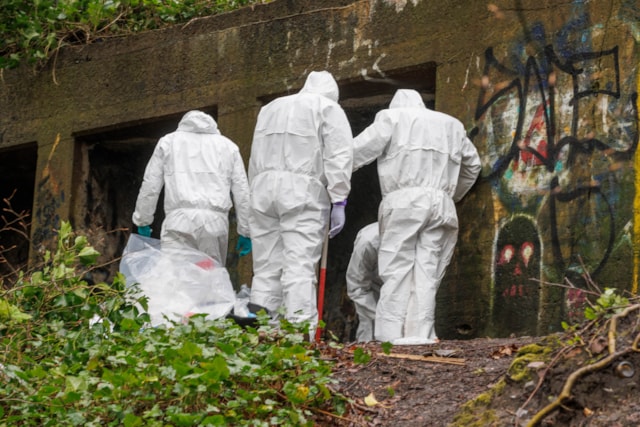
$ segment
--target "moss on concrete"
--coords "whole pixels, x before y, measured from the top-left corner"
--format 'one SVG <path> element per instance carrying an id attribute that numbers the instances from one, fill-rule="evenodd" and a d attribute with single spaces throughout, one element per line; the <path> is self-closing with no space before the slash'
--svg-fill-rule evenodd
<path id="1" fill-rule="evenodd" d="M 514 359 L 510 365 L 505 376 L 488 391 L 479 395 L 463 405 L 458 413 L 449 427 L 482 427 L 498 425 L 499 418 L 493 407 L 494 400 L 503 394 L 508 383 L 523 383 L 532 379 L 532 369 L 529 367 L 531 362 L 547 362 L 550 356 L 561 344 L 560 340 L 553 336 L 548 336 L 541 342 L 523 346 L 518 351 Z"/>
<path id="2" fill-rule="evenodd" d="M 502 393 L 506 385 L 506 381 L 502 379 L 493 387 L 488 391 L 479 395 L 474 399 L 464 404 L 459 412 L 455 417 L 449 427 L 484 427 L 494 425 L 498 420 L 496 414 L 490 407 L 494 397 Z"/>

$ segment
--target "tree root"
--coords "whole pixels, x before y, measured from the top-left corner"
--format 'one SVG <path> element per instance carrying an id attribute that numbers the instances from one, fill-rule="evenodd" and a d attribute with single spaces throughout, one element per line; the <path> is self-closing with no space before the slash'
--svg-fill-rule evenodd
<path id="1" fill-rule="evenodd" d="M 555 364 L 556 361 L 566 353 L 576 347 L 574 346 L 570 346 L 562 348 L 548 365 L 540 376 L 538 382 L 536 386 L 527 399 L 521 406 L 518 410 L 524 410 L 524 409 L 535 395 L 542 385 L 546 376 L 546 375 Z"/>
<path id="2" fill-rule="evenodd" d="M 610 321 L 608 335 L 608 347 L 609 355 L 593 364 L 587 365 L 573 372 L 567 379 L 563 387 L 561 392 L 555 400 L 543 408 L 535 414 L 527 425 L 527 427 L 536 427 L 544 418 L 563 404 L 565 400 L 571 396 L 572 387 L 579 378 L 588 373 L 596 371 L 605 367 L 618 358 L 632 352 L 639 352 L 640 332 L 634 339 L 632 346 L 618 352 L 616 350 L 616 341 L 617 325 L 618 319 L 625 317 L 635 310 L 640 309 L 640 304 L 636 304 L 627 307 L 624 311 L 613 316 Z"/>

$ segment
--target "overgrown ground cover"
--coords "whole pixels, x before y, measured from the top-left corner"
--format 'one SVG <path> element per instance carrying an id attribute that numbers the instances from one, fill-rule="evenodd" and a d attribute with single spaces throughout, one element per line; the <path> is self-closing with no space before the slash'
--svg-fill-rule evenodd
<path id="1" fill-rule="evenodd" d="M 319 413 L 339 417 L 345 410 L 347 399 L 332 390 L 332 365 L 313 344 L 305 340 L 305 325 L 296 326 L 283 322 L 277 330 L 269 326 L 266 315 L 259 317 L 259 326 L 243 329 L 229 320 L 207 320 L 201 314 L 169 327 L 147 328 L 146 297 L 136 297 L 131 288 L 127 289 L 123 275 L 117 275 L 112 283 L 92 283 L 85 278 L 99 255 L 84 236 L 76 235 L 68 223 L 62 222 L 56 249 L 45 254 L 42 266 L 34 271 L 19 274 L 14 284 L 2 284 L 4 290 L 0 298 L 0 426 L 183 426 L 232 425 L 236 426 L 313 425 L 313 417 Z"/>
<path id="2" fill-rule="evenodd" d="M 0 69 L 16 67 L 22 63 L 41 65 L 54 56 L 61 47 L 72 44 L 84 44 L 111 37 L 121 36 L 187 22 L 195 18 L 213 15 L 237 9 L 241 7 L 258 3 L 265 3 L 271 0 L 39 0 L 35 1 L 13 0 L 3 0 L 0 9 Z"/>
<path id="3" fill-rule="evenodd" d="M 12 268 L 13 274 L 0 276 L 0 426 L 219 426 L 408 426 L 640 426 L 640 369 L 640 297 L 610 288 L 600 288 L 587 277 L 580 319 L 564 325 L 564 332 L 544 337 L 481 338 L 462 341 L 443 341 L 435 345 L 394 347 L 387 343 L 307 342 L 305 327 L 283 323 L 275 330 L 263 315 L 257 327 L 243 329 L 228 320 L 209 321 L 200 314 L 170 327 L 147 328 L 146 299 L 127 287 L 121 274 L 108 283 L 93 283 L 90 274 L 98 255 L 86 237 L 75 234 L 68 223 L 61 223 L 56 247 L 45 253 L 41 265 L 34 269 Z M 0 226 L 0 231 L 25 229 L 26 214 L 22 214 Z M 0 241 L 0 263 L 7 250 Z M 573 292 L 579 289 L 568 283 Z"/>

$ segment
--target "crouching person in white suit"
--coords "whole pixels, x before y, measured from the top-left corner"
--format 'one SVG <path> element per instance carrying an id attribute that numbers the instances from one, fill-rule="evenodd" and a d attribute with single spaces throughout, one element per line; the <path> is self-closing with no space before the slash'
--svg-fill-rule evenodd
<path id="1" fill-rule="evenodd" d="M 356 237 L 352 254 L 346 271 L 347 292 L 354 304 L 358 315 L 359 323 L 356 335 L 356 340 L 362 342 L 374 341 L 374 329 L 377 303 L 379 298 L 382 282 L 378 273 L 378 258 L 379 240 L 378 221 L 366 226 L 359 231 Z"/>

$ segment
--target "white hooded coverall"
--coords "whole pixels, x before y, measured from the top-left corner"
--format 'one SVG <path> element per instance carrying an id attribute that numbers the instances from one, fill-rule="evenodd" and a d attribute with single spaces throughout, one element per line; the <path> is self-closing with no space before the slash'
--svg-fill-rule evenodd
<path id="1" fill-rule="evenodd" d="M 329 220 L 331 204 L 345 200 L 349 194 L 353 155 L 353 140 L 350 125 L 344 112 L 338 103 L 338 86 L 330 72 L 310 72 L 300 93 L 275 99 L 260 110 L 254 134 L 248 172 L 251 191 L 251 216 L 250 220 L 254 274 L 250 301 L 275 312 L 283 305 L 286 309 L 285 317 L 293 323 L 309 321 L 311 332 L 317 323 L 316 268 L 321 255 L 322 245 Z"/>
<path id="2" fill-rule="evenodd" d="M 380 111 L 376 116 L 373 123 L 354 139 L 354 170 L 377 159 L 377 166 L 383 199 L 379 208 L 380 240 L 378 267 L 383 284 L 377 307 L 375 323 L 375 339 L 381 341 L 390 341 L 396 344 L 421 344 L 434 342 L 437 338 L 434 328 L 436 293 L 453 253 L 458 234 L 458 220 L 454 202 L 461 200 L 475 182 L 481 168 L 478 152 L 469 139 L 461 122 L 451 116 L 427 109 L 419 93 L 414 90 L 401 89 L 396 92 L 388 109 Z"/>
<path id="3" fill-rule="evenodd" d="M 372 341 L 374 337 L 374 331 L 376 308 L 382 284 L 378 271 L 379 227 L 379 223 L 375 222 L 364 227 L 358 232 L 346 272 L 347 294 L 353 302 L 358 315 L 359 323 L 356 335 L 357 341 L 364 342 Z"/>
<path id="4" fill-rule="evenodd" d="M 220 134 L 215 121 L 210 115 L 200 111 L 190 111 L 185 114 L 179 123 L 177 130 L 164 136 L 159 140 L 147 165 L 133 215 L 133 223 L 138 226 L 150 225 L 153 221 L 159 195 L 164 185 L 164 210 L 166 215 L 162 225 L 161 242 L 163 248 L 191 247 L 205 253 L 224 266 L 226 262 L 229 224 L 228 214 L 232 206 L 232 196 L 237 216 L 237 233 L 249 238 L 249 192 L 247 176 L 238 146 L 229 139 Z"/>

